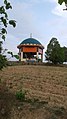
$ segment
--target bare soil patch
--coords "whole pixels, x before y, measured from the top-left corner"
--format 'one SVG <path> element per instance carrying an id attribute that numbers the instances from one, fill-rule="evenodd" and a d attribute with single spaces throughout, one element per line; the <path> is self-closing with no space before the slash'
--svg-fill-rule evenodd
<path id="1" fill-rule="evenodd" d="M 21 66 L 13 66 L 5 68 L 1 71 L 0 72 L 0 119 L 67 119 L 67 69 L 66 67 L 62 67 L 46 66 L 23 65 Z M 17 91 L 22 90 L 26 91 L 26 101 L 20 101 L 16 99 L 16 95 L 15 95 Z"/>

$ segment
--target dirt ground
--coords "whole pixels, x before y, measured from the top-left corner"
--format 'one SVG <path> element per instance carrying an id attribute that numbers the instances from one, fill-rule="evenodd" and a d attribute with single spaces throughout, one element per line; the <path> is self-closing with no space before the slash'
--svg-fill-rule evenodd
<path id="1" fill-rule="evenodd" d="M 1 71 L 0 72 L 0 119 L 67 119 L 67 68 L 65 67 L 44 66 L 30 65 L 24 65 L 20 66 L 10 66 L 6 68 L 5 68 Z M 16 99 L 16 92 L 18 91 L 21 90 L 26 91 L 26 93 L 25 98 L 28 100 L 24 101 L 21 101 Z"/>

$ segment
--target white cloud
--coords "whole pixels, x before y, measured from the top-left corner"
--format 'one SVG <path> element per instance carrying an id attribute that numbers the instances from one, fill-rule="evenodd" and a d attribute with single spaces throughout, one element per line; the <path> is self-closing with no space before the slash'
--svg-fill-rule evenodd
<path id="1" fill-rule="evenodd" d="M 61 5 L 57 4 L 56 6 L 52 11 L 53 14 L 63 17 L 66 17 L 67 19 L 67 11 L 65 10 L 66 11 L 62 10 L 65 9 L 65 4 L 64 3 Z"/>
<path id="2" fill-rule="evenodd" d="M 59 16 L 63 17 L 67 17 L 67 11 L 66 10 L 62 10 L 66 8 L 65 5 L 65 3 L 61 4 L 63 5 L 58 4 L 58 0 L 46 0 L 44 1 L 48 2 L 52 3 L 50 4 L 55 3 L 55 7 L 52 9 L 52 13 Z"/>
<path id="3" fill-rule="evenodd" d="M 12 32 L 12 35 L 16 35 L 18 38 L 22 40 L 21 38 L 23 38 L 23 36 L 26 37 L 30 37 L 28 36 L 31 32 L 35 35 L 33 36 L 39 36 L 40 32 L 39 34 L 39 27 L 37 25 L 37 20 L 36 16 L 37 18 L 37 14 L 38 13 L 34 12 L 35 7 L 34 9 L 33 4 L 28 3 L 24 2 L 19 3 L 21 2 L 19 2 L 15 3 L 17 4 L 13 3 L 13 11 L 10 11 L 10 17 L 15 18 L 13 19 L 17 20 L 17 26 L 14 31 L 12 27 L 12 30 L 10 27 L 9 29 L 9 33 Z M 31 0 L 32 2 L 34 1 L 32 0 Z"/>

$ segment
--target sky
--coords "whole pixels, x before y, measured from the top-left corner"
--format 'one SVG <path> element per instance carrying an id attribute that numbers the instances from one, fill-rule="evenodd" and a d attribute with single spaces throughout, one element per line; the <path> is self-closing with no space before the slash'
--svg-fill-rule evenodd
<path id="1" fill-rule="evenodd" d="M 18 52 L 17 45 L 19 45 L 24 39 L 25 41 L 25 39 L 30 37 L 30 33 L 32 33 L 32 37 L 40 41 L 41 43 L 45 48 L 44 53 L 46 49 L 49 42 L 53 37 L 57 38 L 61 46 L 66 46 L 67 48 L 67 11 L 63 11 L 64 7 L 65 9 L 65 5 L 64 3 L 61 5 L 58 4 L 58 0 L 10 0 L 10 2 L 12 6 L 12 10 L 10 10 L 8 11 L 9 19 L 13 19 L 16 20 L 16 28 L 11 27 L 13 26 L 8 26 L 7 30 L 8 32 L 7 37 L 6 35 L 6 39 L 4 43 L 4 47 L 14 52 L 14 54 L 17 54 Z M 0 0 L 0 5 L 2 5 L 3 4 L 3 0 Z"/>

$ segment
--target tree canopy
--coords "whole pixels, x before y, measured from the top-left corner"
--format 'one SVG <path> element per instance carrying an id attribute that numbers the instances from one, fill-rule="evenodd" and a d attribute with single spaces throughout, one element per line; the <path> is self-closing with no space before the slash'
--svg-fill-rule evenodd
<path id="1" fill-rule="evenodd" d="M 52 38 L 47 46 L 47 49 L 45 53 L 46 60 L 53 63 L 54 64 L 58 64 L 59 62 L 59 64 L 64 62 L 64 50 L 61 48 L 59 43 L 56 38 Z"/>
<path id="2" fill-rule="evenodd" d="M 64 62 L 67 62 L 67 47 L 63 46 L 65 47 L 62 47 L 62 48 L 64 51 Z"/>

